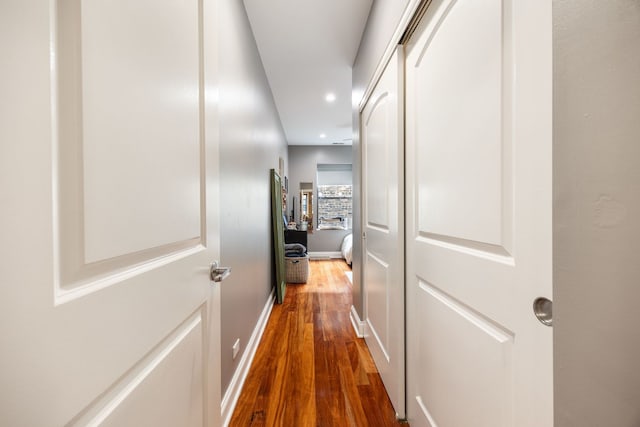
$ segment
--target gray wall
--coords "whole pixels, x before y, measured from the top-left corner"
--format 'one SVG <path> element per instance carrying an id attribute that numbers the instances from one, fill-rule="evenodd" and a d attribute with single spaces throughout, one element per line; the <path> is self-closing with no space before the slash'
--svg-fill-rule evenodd
<path id="1" fill-rule="evenodd" d="M 220 97 L 219 102 L 220 126 L 221 260 L 223 265 L 232 267 L 232 274 L 221 287 L 222 327 L 222 391 L 227 388 L 248 341 L 272 288 L 272 250 L 269 169 L 278 169 L 279 157 L 287 158 L 286 141 L 242 2 L 234 0 L 221 0 L 220 7 Z M 232 345 L 238 337 L 242 349 L 236 359 L 232 360 Z"/>
<path id="2" fill-rule="evenodd" d="M 295 220 L 299 223 L 300 215 L 299 196 L 300 182 L 313 182 L 315 195 L 317 195 L 317 187 L 316 176 L 317 164 L 327 163 L 332 164 L 345 164 L 352 163 L 352 151 L 350 146 L 290 146 L 288 155 L 289 161 L 289 175 L 288 212 L 291 211 L 294 198 L 295 196 Z M 314 231 L 308 234 L 308 252 L 330 252 L 339 251 L 344 236 L 352 232 L 349 230 L 316 230 L 317 218 L 317 197 L 314 196 Z"/>
<path id="3" fill-rule="evenodd" d="M 354 105 L 352 107 L 353 139 L 352 143 L 353 157 L 353 192 L 354 196 L 353 219 L 353 304 L 361 319 L 363 318 L 362 269 L 362 239 L 358 237 L 362 235 L 360 198 L 361 188 L 360 176 L 361 172 L 360 157 L 359 109 L 358 105 L 363 94 L 372 78 L 376 68 L 381 60 L 385 50 L 390 42 L 408 4 L 410 0 L 397 0 L 395 1 L 374 1 L 363 36 L 353 67 L 352 76 Z"/>
<path id="4" fill-rule="evenodd" d="M 631 0 L 554 0 L 554 18 L 554 313 L 555 425 L 559 427 L 640 427 L 640 288 L 640 89 L 640 2 Z"/>
<path id="5" fill-rule="evenodd" d="M 341 185 L 352 184 L 352 175 L 353 175 L 351 170 L 341 170 L 339 171 L 323 171 L 319 174 L 317 183 L 320 187 L 320 185 Z M 351 160 L 351 152 L 349 149 L 349 157 Z M 348 164 L 351 165 L 351 163 Z"/>

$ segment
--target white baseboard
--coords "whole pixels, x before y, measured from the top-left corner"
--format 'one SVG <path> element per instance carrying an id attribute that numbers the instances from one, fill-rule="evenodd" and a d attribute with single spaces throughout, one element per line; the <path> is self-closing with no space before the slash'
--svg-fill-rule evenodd
<path id="1" fill-rule="evenodd" d="M 343 257 L 340 251 L 327 251 L 323 252 L 308 252 L 310 259 L 333 259 L 337 258 L 339 259 L 343 258 Z"/>
<path id="2" fill-rule="evenodd" d="M 238 366 L 222 399 L 221 406 L 221 413 L 224 427 L 228 426 L 253 360 L 259 343 L 265 328 L 275 301 L 275 290 L 272 290 L 258 320 L 256 325 L 245 350 L 239 362 Z"/>
<path id="3" fill-rule="evenodd" d="M 350 312 L 350 317 L 352 325 L 356 333 L 356 334 L 359 338 L 363 338 L 365 335 L 365 326 L 366 326 L 365 322 L 361 321 L 357 312 L 354 306 L 352 304 Z"/>

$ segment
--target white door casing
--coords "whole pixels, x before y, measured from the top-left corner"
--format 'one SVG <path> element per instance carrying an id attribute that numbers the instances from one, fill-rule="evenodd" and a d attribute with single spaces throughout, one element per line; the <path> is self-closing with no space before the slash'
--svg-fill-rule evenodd
<path id="1" fill-rule="evenodd" d="M 3 62 L 0 164 L 2 171 L 0 229 L 2 235 L 1 258 L 0 335 L 3 341 L 0 357 L 0 425 L 204 426 L 220 423 L 219 288 L 208 279 L 208 264 L 219 256 L 217 118 L 215 101 L 207 95 L 215 90 L 217 68 L 214 2 L 125 1 L 95 2 L 37 0 L 32 2 L 4 2 L 0 8 Z"/>
<path id="2" fill-rule="evenodd" d="M 408 413 L 411 426 L 544 427 L 553 426 L 552 357 L 552 329 L 537 322 L 531 306 L 537 297 L 551 298 L 551 104 L 551 2 L 535 0 L 498 0 L 476 1 L 434 0 L 407 46 L 406 75 L 406 125 L 407 269 Z"/>
<path id="3" fill-rule="evenodd" d="M 364 241 L 364 306 L 366 328 L 365 338 L 397 414 L 402 419 L 405 415 L 405 406 L 404 297 L 404 194 L 403 85 L 403 65 L 404 59 L 402 47 L 398 47 L 388 63 L 381 77 L 364 106 L 361 117 L 363 187 Z"/>

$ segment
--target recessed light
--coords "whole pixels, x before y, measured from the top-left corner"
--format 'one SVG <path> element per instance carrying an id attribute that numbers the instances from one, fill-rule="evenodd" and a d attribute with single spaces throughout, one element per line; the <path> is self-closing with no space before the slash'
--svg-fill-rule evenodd
<path id="1" fill-rule="evenodd" d="M 321 138 L 326 138 L 326 134 L 322 133 L 318 136 Z"/>
<path id="2" fill-rule="evenodd" d="M 325 97 L 325 100 L 330 103 L 335 101 L 336 99 L 336 95 L 333 93 L 327 93 Z"/>

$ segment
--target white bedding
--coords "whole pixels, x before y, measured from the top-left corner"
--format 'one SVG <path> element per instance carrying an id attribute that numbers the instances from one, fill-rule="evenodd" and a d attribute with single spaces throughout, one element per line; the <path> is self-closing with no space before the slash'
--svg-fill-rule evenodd
<path id="1" fill-rule="evenodd" d="M 351 265 L 352 263 L 352 234 L 349 234 L 344 237 L 341 247 L 341 252 L 343 257 L 347 263 Z"/>

